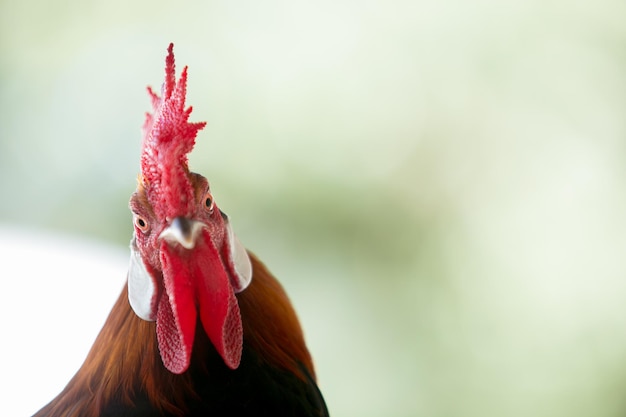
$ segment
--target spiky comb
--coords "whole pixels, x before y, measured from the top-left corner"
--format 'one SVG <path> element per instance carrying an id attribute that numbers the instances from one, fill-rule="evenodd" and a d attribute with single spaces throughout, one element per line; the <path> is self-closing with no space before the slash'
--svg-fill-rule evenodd
<path id="1" fill-rule="evenodd" d="M 187 66 L 183 69 L 179 81 L 175 80 L 175 63 L 172 43 L 169 44 L 165 68 L 165 80 L 161 89 L 161 98 L 148 86 L 148 92 L 152 100 L 153 114 L 147 113 L 143 129 L 143 135 L 141 162 L 142 184 L 156 216 L 162 219 L 188 215 L 192 210 L 194 198 L 194 191 L 190 182 L 187 155 L 194 147 L 196 135 L 206 124 L 205 122 L 195 123 L 187 123 L 192 109 L 191 105 L 185 109 L 185 103 L 187 76 Z"/>

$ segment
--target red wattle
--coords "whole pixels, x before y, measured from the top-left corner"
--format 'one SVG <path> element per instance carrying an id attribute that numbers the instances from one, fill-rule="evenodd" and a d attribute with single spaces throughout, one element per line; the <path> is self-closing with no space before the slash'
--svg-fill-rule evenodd
<path id="1" fill-rule="evenodd" d="M 183 258 L 166 243 L 161 246 L 161 261 L 163 269 L 163 282 L 165 290 L 160 299 L 157 313 L 156 324 L 157 337 L 160 353 L 165 367 L 172 372 L 178 374 L 183 373 L 189 366 L 194 339 L 197 316 L 195 305 L 195 298 L 189 268 L 189 260 Z"/>
<path id="2" fill-rule="evenodd" d="M 198 278 L 195 283 L 199 305 L 200 318 L 204 329 L 216 349 L 222 357 L 226 365 L 232 369 L 236 369 L 239 365 L 241 358 L 243 343 L 243 329 L 239 307 L 228 274 L 216 248 L 212 244 L 208 231 L 204 230 L 203 237 L 196 250 L 198 252 L 195 275 Z"/>
<path id="3" fill-rule="evenodd" d="M 235 369 L 239 366 L 243 344 L 243 329 L 237 300 L 224 265 L 212 241 L 208 231 L 204 230 L 198 240 L 194 249 L 173 248 L 165 241 L 161 247 L 161 261 L 163 269 L 163 281 L 165 289 L 160 299 L 157 315 L 157 337 L 160 353 L 164 364 L 171 372 L 179 374 L 187 370 L 190 362 L 196 327 L 198 308 L 203 328 L 216 349 L 228 367 Z"/>

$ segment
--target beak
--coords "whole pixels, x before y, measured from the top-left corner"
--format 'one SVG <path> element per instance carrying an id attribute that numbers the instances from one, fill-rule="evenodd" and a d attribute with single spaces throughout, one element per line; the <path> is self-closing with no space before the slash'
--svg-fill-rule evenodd
<path id="1" fill-rule="evenodd" d="M 184 217 L 176 217 L 166 229 L 161 233 L 159 237 L 172 244 L 177 243 L 189 250 L 194 248 L 198 237 L 203 227 L 201 222 L 188 219 Z"/>

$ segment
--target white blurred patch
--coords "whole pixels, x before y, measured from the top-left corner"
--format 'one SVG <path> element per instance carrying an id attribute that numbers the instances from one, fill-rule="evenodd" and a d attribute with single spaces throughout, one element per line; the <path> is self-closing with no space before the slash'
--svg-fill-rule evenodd
<path id="1" fill-rule="evenodd" d="M 128 263 L 126 250 L 78 238 L 19 229 L 0 225 L 0 250 L 3 273 L 2 286 L 3 300 L 0 304 L 0 331 L 4 342 L 2 348 L 3 370 L 0 374 L 0 385 L 9 389 L 10 394 L 2 397 L 2 415 L 30 416 L 59 393 L 81 365 L 95 338 L 124 285 Z"/>

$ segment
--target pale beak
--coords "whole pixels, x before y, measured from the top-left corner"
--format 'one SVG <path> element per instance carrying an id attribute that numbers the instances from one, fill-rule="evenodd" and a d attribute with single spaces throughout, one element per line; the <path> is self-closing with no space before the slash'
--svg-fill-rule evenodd
<path id="1" fill-rule="evenodd" d="M 186 249 L 194 249 L 198 237 L 203 227 L 203 223 L 185 218 L 186 217 L 176 217 L 166 229 L 158 236 L 170 243 L 178 243 Z"/>

